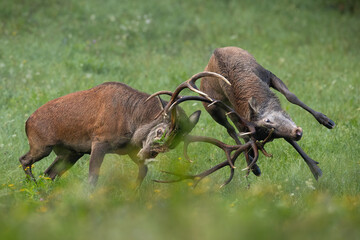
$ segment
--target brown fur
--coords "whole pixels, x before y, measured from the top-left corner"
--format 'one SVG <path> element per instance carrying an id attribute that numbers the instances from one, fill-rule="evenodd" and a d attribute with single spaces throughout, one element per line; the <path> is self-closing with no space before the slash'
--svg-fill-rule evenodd
<path id="1" fill-rule="evenodd" d="M 120 83 L 106 83 L 88 90 L 72 93 L 50 101 L 46 104 L 42 106 L 31 115 L 26 123 L 26 131 L 31 146 L 40 145 L 44 145 L 48 146 L 61 145 L 67 146 L 73 150 L 78 152 L 89 153 L 91 149 L 91 143 L 95 141 L 104 141 L 111 142 L 114 149 L 123 142 L 130 141 L 135 129 L 142 125 L 151 122 L 155 116 L 161 110 L 156 98 L 144 104 L 146 99 L 149 95 L 138 91 Z M 141 144 L 136 139 L 132 141 L 141 147 Z M 143 112 L 139 114 L 139 106 Z"/>
<path id="2" fill-rule="evenodd" d="M 171 127 L 171 118 L 164 115 L 155 118 L 162 109 L 159 99 L 155 98 L 145 101 L 150 95 L 138 91 L 124 84 L 115 82 L 108 82 L 84 91 L 75 92 L 50 101 L 35 111 L 26 122 L 26 131 L 30 147 L 30 151 L 19 159 L 26 173 L 32 178 L 31 165 L 45 157 L 53 150 L 57 156 L 55 160 L 45 172 L 49 176 L 53 179 L 57 176 L 60 176 L 84 154 L 91 154 L 89 174 L 89 180 L 92 184 L 96 183 L 103 158 L 106 153 L 127 154 L 139 165 L 139 173 L 138 180 L 140 184 L 146 174 L 147 170 L 145 159 L 155 157 L 158 153 L 167 151 L 169 147 L 153 144 L 153 140 L 160 137 L 156 135 L 159 129 L 164 132 Z M 177 107 L 178 116 L 189 120 L 181 108 Z M 195 122 L 189 130 L 195 125 L 200 115 L 198 111 L 192 121 Z"/>

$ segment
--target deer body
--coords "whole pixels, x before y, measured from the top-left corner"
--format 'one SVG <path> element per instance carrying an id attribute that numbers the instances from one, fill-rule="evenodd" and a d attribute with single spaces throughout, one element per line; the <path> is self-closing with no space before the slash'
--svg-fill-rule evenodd
<path id="1" fill-rule="evenodd" d="M 292 103 L 300 106 L 312 114 L 320 123 L 329 128 L 333 128 L 335 123 L 323 114 L 315 111 L 303 103 L 292 93 L 288 89 L 284 83 L 272 73 L 264 68 L 256 62 L 255 58 L 245 50 L 235 47 L 216 48 L 205 69 L 208 71 L 219 73 L 229 80 L 231 86 L 224 84 L 216 79 L 211 77 L 204 78 L 201 84 L 201 91 L 205 92 L 212 98 L 220 100 L 233 107 L 236 112 L 242 117 L 255 124 L 256 130 L 255 137 L 259 140 L 263 140 L 271 129 L 275 130 L 271 138 L 283 138 L 290 142 L 294 147 L 303 157 L 305 155 L 295 141 L 299 141 L 302 136 L 302 129 L 294 123 L 286 112 L 282 110 L 279 100 L 269 88 L 272 87 L 280 92 Z M 226 112 L 214 106 L 209 106 L 204 104 L 205 108 L 217 122 L 225 127 L 232 138 L 238 143 L 240 142 L 234 128 L 227 122 Z M 315 177 L 320 176 L 321 172 L 316 165 L 314 161 L 306 156 L 305 161 L 310 162 L 313 173 L 317 172 Z M 254 174 L 258 175 L 261 173 L 255 164 Z M 236 127 L 241 130 L 241 126 L 235 123 Z"/>
<path id="2" fill-rule="evenodd" d="M 31 165 L 49 155 L 53 149 L 57 156 L 55 160 L 44 173 L 53 179 L 57 176 L 60 176 L 85 154 L 91 154 L 89 170 L 89 182 L 94 185 L 97 181 L 101 164 L 106 153 L 127 154 L 139 167 L 138 181 L 140 184 L 147 172 L 146 159 L 153 158 L 159 153 L 169 150 L 169 146 L 154 143 L 170 131 L 171 120 L 170 116 L 160 116 L 154 119 L 157 114 L 162 110 L 159 99 L 152 99 L 145 102 L 149 95 L 138 91 L 122 83 L 108 82 L 88 90 L 72 93 L 48 102 L 33 113 L 26 122 L 26 131 L 30 147 L 30 151 L 20 158 L 23 168 L 28 175 L 32 177 Z M 195 112 L 189 119 L 180 107 L 176 107 L 176 114 L 191 126 L 185 126 L 187 133 L 191 131 L 199 119 L 200 111 Z"/>

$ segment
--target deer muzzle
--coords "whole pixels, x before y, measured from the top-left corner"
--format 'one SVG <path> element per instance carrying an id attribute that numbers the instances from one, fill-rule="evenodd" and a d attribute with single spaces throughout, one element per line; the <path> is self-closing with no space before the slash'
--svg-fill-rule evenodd
<path id="1" fill-rule="evenodd" d="M 296 127 L 298 128 L 295 128 L 293 133 L 294 139 L 295 141 L 299 141 L 302 137 L 303 133 L 303 131 L 301 127 Z"/>

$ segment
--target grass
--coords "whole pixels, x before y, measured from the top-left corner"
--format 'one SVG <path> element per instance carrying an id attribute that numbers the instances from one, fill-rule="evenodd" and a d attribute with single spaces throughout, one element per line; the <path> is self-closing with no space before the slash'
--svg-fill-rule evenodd
<path id="1" fill-rule="evenodd" d="M 360 22 L 358 5 L 352 1 L 246 1 L 110 1 L 11 1 L 0 1 L 0 157 L 0 239 L 91 239 L 108 238 L 131 239 L 237 239 L 245 238 L 296 239 L 308 238 L 317 239 L 358 239 L 360 235 L 360 161 L 359 134 Z M 137 169 L 127 156 L 106 155 L 99 184 L 95 192 L 89 193 L 86 186 L 88 163 L 88 157 L 82 158 L 67 174 L 53 182 L 41 175 L 54 158 L 53 154 L 34 165 L 34 171 L 39 181 L 38 185 L 25 181 L 25 176 L 19 165 L 18 158 L 28 150 L 24 124 L 28 116 L 47 101 L 72 92 L 89 88 L 106 81 L 119 81 L 149 93 L 164 89 L 171 90 L 190 76 L 203 70 L 213 50 L 223 46 L 238 46 L 251 52 L 259 63 L 279 76 L 298 97 L 315 109 L 328 115 L 337 125 L 335 129 L 329 130 L 321 126 L 305 111 L 287 102 L 279 95 L 284 108 L 304 131 L 304 137 L 299 143 L 309 156 L 320 162 L 324 175 L 316 183 L 304 162 L 285 141 L 278 140 L 267 145 L 267 150 L 275 156 L 269 159 L 261 156 L 259 163 L 263 173 L 261 177 L 249 176 L 239 170 L 245 166 L 243 159 L 239 158 L 234 179 L 226 188 L 218 189 L 229 173 L 228 169 L 221 170 L 206 178 L 194 189 L 191 181 L 165 185 L 150 180 L 168 178 L 160 170 L 198 173 L 221 161 L 224 157 L 222 152 L 206 144 L 192 144 L 189 152 L 195 163 L 190 164 L 183 159 L 181 146 L 171 152 L 160 155 L 150 167 L 150 172 L 138 192 L 132 190 Z M 219 126 L 203 111 L 199 124 L 193 130 L 194 134 L 212 136 L 231 143 L 225 130 Z M 186 103 L 182 107 L 189 113 L 202 108 L 200 104 Z"/>

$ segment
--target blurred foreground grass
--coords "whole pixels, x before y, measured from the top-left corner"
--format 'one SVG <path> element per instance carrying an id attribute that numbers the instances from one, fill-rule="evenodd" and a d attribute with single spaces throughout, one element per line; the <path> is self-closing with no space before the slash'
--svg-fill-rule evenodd
<path id="1" fill-rule="evenodd" d="M 244 238 L 303 239 L 357 239 L 360 235 L 359 123 L 360 31 L 359 5 L 352 1 L 217 1 L 107 1 L 16 1 L 4 0 L 0 5 L 0 159 L 0 239 L 90 239 L 109 238 L 132 239 L 236 239 Z M 120 81 L 148 93 L 164 89 L 171 90 L 195 73 L 203 70 L 213 50 L 224 46 L 238 46 L 251 52 L 260 63 L 280 77 L 298 97 L 315 109 L 325 113 L 337 123 L 336 129 L 327 130 L 301 109 L 288 103 L 280 96 L 284 108 L 304 130 L 305 134 L 299 145 L 319 163 L 325 175 L 316 183 L 304 162 L 287 143 L 281 140 L 268 144 L 267 150 L 275 156 L 269 160 L 262 156 L 259 161 L 263 174 L 259 179 L 251 175 L 247 180 L 239 169 L 244 167 L 243 158 L 238 159 L 235 179 L 224 188 L 218 189 L 229 173 L 227 168 L 204 179 L 195 190 L 190 181 L 167 185 L 157 184 L 150 180 L 170 178 L 159 170 L 197 173 L 223 160 L 223 153 L 205 144 L 195 144 L 190 146 L 191 164 L 182 159 L 181 147 L 158 157 L 158 162 L 151 164 L 149 174 L 138 192 L 132 190 L 137 169 L 128 157 L 109 155 L 104 162 L 98 189 L 93 193 L 88 193 L 86 182 L 89 157 L 82 158 L 65 176 L 52 182 L 42 176 L 42 172 L 52 161 L 54 154 L 36 164 L 34 170 L 39 180 L 38 186 L 25 181 L 24 173 L 19 166 L 18 158 L 28 150 L 24 127 L 27 117 L 40 106 L 50 100 L 68 93 L 89 88 L 106 81 Z M 212 136 L 230 143 L 227 133 L 203 111 L 200 121 L 193 134 Z M 197 103 L 187 103 L 182 106 L 188 113 L 203 107 Z"/>
<path id="2" fill-rule="evenodd" d="M 241 238 L 262 239 L 341 239 L 345 236 L 349 239 L 357 239 L 359 235 L 358 225 L 359 221 L 359 200 L 357 196 L 346 195 L 334 196 L 324 191 L 313 189 L 312 183 L 300 185 L 290 194 L 279 185 L 265 183 L 255 184 L 248 190 L 239 186 L 228 189 L 219 190 L 207 181 L 195 189 L 187 184 L 162 185 L 148 184 L 138 192 L 116 185 L 119 180 L 128 181 L 120 178 L 107 181 L 106 186 L 99 187 L 96 192 L 91 194 L 86 191 L 83 184 L 74 184 L 65 180 L 60 183 L 48 183 L 40 190 L 48 193 L 40 193 L 38 201 L 30 200 L 27 193 L 14 191 L 8 202 L 8 206 L 3 206 L 3 216 L 0 221 L 2 228 L 2 239 L 49 239 L 97 239 L 101 238 L 112 239 L 116 238 L 125 239 L 235 239 Z M 55 186 L 48 192 L 50 184 Z"/>

